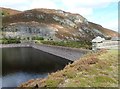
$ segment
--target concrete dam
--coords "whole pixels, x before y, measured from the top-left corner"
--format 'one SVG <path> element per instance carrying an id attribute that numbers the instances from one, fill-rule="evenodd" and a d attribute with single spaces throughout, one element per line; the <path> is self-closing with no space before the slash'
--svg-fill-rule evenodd
<path id="1" fill-rule="evenodd" d="M 87 53 L 91 51 L 89 50 L 82 49 L 76 48 L 65 47 L 57 46 L 47 45 L 43 44 L 29 43 L 23 43 L 19 44 L 2 44 L 1 43 L 0 48 L 4 48 L 19 47 L 30 47 L 43 51 L 48 53 L 54 55 L 67 59 L 73 61 L 77 60 L 82 56 Z"/>
<path id="2" fill-rule="evenodd" d="M 5 87 L 16 87 L 20 85 L 22 83 L 27 81 L 31 79 L 42 78 L 44 78 L 48 76 L 48 74 L 54 72 L 58 70 L 62 70 L 64 67 L 70 63 L 74 63 L 73 62 L 81 57 L 88 52 L 89 52 L 88 50 L 84 50 L 80 49 L 72 48 L 65 47 L 55 46 L 41 44 L 29 43 L 22 43 L 20 44 L 0 44 L 0 49 L 2 56 L 1 60 L 2 66 L 2 86 Z"/>

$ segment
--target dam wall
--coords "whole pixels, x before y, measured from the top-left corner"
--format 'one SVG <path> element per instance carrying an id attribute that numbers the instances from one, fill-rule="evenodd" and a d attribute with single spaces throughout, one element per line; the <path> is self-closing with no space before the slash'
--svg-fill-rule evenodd
<path id="1" fill-rule="evenodd" d="M 77 60 L 85 54 L 91 51 L 83 49 L 75 48 L 66 47 L 56 46 L 42 44 L 30 43 L 31 44 L 25 43 L 23 44 L 4 44 L 0 45 L 0 48 L 5 48 L 10 47 L 8 48 L 13 47 L 30 47 L 43 51 L 51 54 L 54 55 L 67 59 L 73 61 Z"/>

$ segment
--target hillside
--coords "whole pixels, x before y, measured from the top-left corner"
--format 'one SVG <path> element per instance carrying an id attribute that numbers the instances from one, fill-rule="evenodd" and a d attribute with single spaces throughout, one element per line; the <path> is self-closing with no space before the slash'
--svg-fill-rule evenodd
<path id="1" fill-rule="evenodd" d="M 58 71 L 54 73 L 49 74 L 49 76 L 47 78 L 43 79 L 34 79 L 30 80 L 27 82 L 20 85 L 19 87 L 51 87 L 118 87 L 118 59 L 120 55 L 117 50 L 102 50 L 96 53 L 90 53 L 86 55 L 80 59 L 71 64 L 67 65 L 63 70 Z M 117 89 L 119 88 L 115 88 Z"/>
<path id="2" fill-rule="evenodd" d="M 41 36 L 48 39 L 59 40 L 77 40 L 75 41 L 84 40 L 90 41 L 94 38 L 98 36 L 105 37 L 105 38 L 108 37 L 118 36 L 117 32 L 111 31 L 113 30 L 107 29 L 105 28 L 100 25 L 87 21 L 87 19 L 82 16 L 78 14 L 74 14 L 69 12 L 61 11 L 63 10 L 47 9 L 42 8 L 40 9 L 35 9 L 29 10 L 19 13 L 19 11 L 15 11 L 15 14 L 13 9 L 13 11 L 9 10 L 10 16 L 4 16 L 3 19 L 3 25 L 2 30 L 7 32 L 12 32 L 14 33 L 6 34 L 4 35 L 15 36 L 25 37 L 26 34 L 28 35 L 26 36 L 34 36 L 36 35 Z M 20 33 L 16 35 L 14 32 L 20 32 Z M 23 34 L 24 32 L 25 34 Z M 3 10 L 4 12 L 4 9 Z"/>
<path id="3" fill-rule="evenodd" d="M 1 7 L 0 8 L 2 15 L 2 16 L 6 16 L 13 15 L 20 13 L 22 11 L 14 10 L 9 8 L 5 8 Z"/>
<path id="4" fill-rule="evenodd" d="M 95 28 L 96 29 L 100 29 L 101 32 L 108 36 L 114 37 L 117 36 L 116 32 L 113 31 L 109 29 L 102 27 L 101 25 L 90 22 L 89 23 L 90 27 L 93 27 L 93 30 Z"/>

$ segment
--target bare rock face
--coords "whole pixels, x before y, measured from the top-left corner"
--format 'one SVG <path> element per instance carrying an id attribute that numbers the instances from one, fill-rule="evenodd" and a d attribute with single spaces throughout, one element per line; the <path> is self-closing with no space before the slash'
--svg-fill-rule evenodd
<path id="1" fill-rule="evenodd" d="M 8 37 L 20 37 L 22 38 L 32 36 L 41 36 L 45 38 L 56 40 L 78 40 L 76 41 L 82 40 L 86 40 L 90 41 L 97 36 L 105 37 L 110 36 L 117 36 L 117 32 L 112 31 L 108 29 L 106 29 L 99 25 L 91 22 L 87 21 L 87 19 L 82 16 L 78 14 L 74 14 L 60 10 L 48 9 L 32 9 L 34 10 L 29 10 L 15 14 L 10 15 L 8 16 L 4 16 L 3 19 L 3 25 L 1 29 L 4 33 L 3 36 Z"/>
<path id="2" fill-rule="evenodd" d="M 5 37 L 19 37 L 23 38 L 35 36 L 38 36 L 46 38 L 55 38 L 56 28 L 54 28 L 45 24 L 41 24 L 37 22 L 29 22 L 31 23 L 27 22 L 20 22 L 16 23 L 13 23 L 4 28 L 4 31 L 2 32 L 6 32 L 4 34 Z"/>

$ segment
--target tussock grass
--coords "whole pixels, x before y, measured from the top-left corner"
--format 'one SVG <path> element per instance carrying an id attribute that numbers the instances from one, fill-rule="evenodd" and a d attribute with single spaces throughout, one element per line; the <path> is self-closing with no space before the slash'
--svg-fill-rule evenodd
<path id="1" fill-rule="evenodd" d="M 51 74 L 46 78 L 44 82 L 39 82 L 43 80 L 41 80 L 38 82 L 37 82 L 40 86 L 45 87 L 118 87 L 118 56 L 120 55 L 117 50 L 102 50 L 96 53 L 90 53 L 86 55 L 79 60 L 78 60 L 71 64 L 67 65 L 64 69 Z M 36 84 L 35 80 L 33 84 Z"/>

